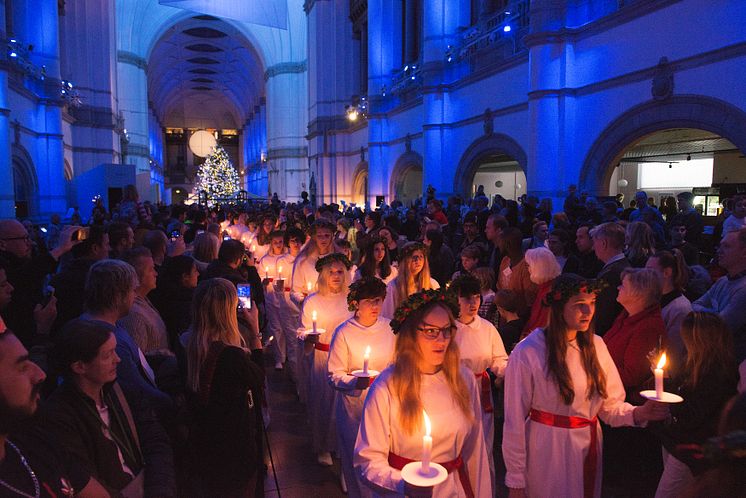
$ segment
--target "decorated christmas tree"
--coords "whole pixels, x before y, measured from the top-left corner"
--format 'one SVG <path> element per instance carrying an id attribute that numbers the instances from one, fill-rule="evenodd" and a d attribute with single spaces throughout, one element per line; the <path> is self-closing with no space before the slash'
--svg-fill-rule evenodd
<path id="1" fill-rule="evenodd" d="M 221 146 L 216 146 L 211 154 L 199 168 L 195 184 L 195 193 L 198 194 L 204 191 L 207 195 L 209 204 L 215 203 L 215 199 L 223 200 L 234 197 L 240 189 L 239 177 L 237 172 L 233 166 L 226 151 Z"/>

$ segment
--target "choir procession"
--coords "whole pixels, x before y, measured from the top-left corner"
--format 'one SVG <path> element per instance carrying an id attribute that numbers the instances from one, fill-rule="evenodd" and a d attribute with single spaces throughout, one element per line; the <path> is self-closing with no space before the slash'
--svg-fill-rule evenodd
<path id="1" fill-rule="evenodd" d="M 746 498 L 746 0 L 0 0 L 0 498 Z"/>
<path id="2" fill-rule="evenodd" d="M 726 219 L 715 259 L 689 266 L 683 258 L 686 239 L 657 240 L 649 223 L 631 220 L 659 211 L 649 204 L 595 225 L 584 222 L 596 214 L 571 190 L 561 213 L 538 212 L 529 196 L 519 205 L 496 198 L 488 209 L 474 210 L 482 201 L 453 199 L 445 208 L 434 196 L 408 208 L 396 203 L 373 212 L 330 204 L 318 208 L 279 201 L 228 206 L 155 206 L 135 201 L 133 210 L 120 209 L 89 225 L 65 225 L 53 241 L 12 220 L 0 221 L 1 260 L 0 415 L 5 452 L 0 469 L 1 496 L 262 496 L 275 468 L 268 437 L 276 415 L 266 376 L 286 375 L 302 408 L 316 466 L 338 468 L 339 492 L 351 496 L 467 497 L 739 496 L 743 493 L 744 395 L 737 396 L 739 361 L 743 388 L 746 261 L 746 227 L 728 228 L 732 219 L 746 220 L 735 210 Z M 696 234 L 702 223 L 682 192 L 678 211 L 655 223 L 673 233 Z M 574 248 L 557 244 L 577 225 Z M 647 245 L 634 242 L 635 229 L 648 234 Z M 704 289 L 689 283 L 704 278 Z"/>

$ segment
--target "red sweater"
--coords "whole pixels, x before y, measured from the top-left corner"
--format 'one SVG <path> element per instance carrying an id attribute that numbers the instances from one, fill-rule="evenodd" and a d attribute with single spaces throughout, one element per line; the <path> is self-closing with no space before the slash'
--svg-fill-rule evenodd
<path id="1" fill-rule="evenodd" d="M 623 384 L 629 395 L 652 376 L 651 365 L 647 357 L 648 353 L 657 348 L 660 338 L 665 339 L 665 325 L 662 319 L 660 305 L 656 304 L 632 316 L 625 311 L 621 312 L 611 327 L 603 337 L 612 358 L 619 372 Z"/>

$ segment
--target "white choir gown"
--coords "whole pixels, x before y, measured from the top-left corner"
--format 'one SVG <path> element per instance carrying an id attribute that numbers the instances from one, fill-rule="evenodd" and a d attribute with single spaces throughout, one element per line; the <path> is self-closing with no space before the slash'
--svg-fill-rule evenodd
<path id="1" fill-rule="evenodd" d="M 380 273 L 377 268 L 375 277 L 382 280 L 384 284 L 387 284 L 397 277 L 398 271 L 396 267 L 392 266 L 391 269 L 391 273 L 385 279 L 381 277 Z M 352 282 L 362 279 L 362 275 L 359 268 L 355 271 Z"/>
<path id="2" fill-rule="evenodd" d="M 273 281 L 264 286 L 265 304 L 268 322 L 268 328 L 274 340 L 275 362 L 284 363 L 286 359 L 286 342 L 283 332 L 281 314 L 281 301 L 284 289 L 278 293 L 276 286 L 278 275 L 277 267 L 283 265 L 278 261 L 281 261 L 285 254 L 277 255 L 268 253 L 261 258 L 256 268 L 262 280 L 269 278 Z"/>
<path id="3" fill-rule="evenodd" d="M 354 471 L 353 462 L 354 449 L 362 414 L 363 406 L 368 390 L 354 389 L 358 379 L 349 372 L 363 369 L 365 348 L 370 347 L 369 370 L 383 371 L 390 363 L 393 358 L 395 342 L 395 337 L 386 318 L 380 317 L 371 327 L 365 327 L 354 318 L 347 320 L 336 330 L 332 339 L 328 363 L 329 381 L 334 388 L 341 392 L 336 401 L 337 434 L 342 468 L 348 489 L 347 497 L 354 498 L 371 495 L 368 489 L 360 484 L 358 476 Z"/>
<path id="4" fill-rule="evenodd" d="M 394 393 L 391 377 L 394 366 L 390 366 L 379 376 L 371 387 L 365 402 L 361 424 L 356 443 L 354 461 L 356 469 L 366 484 L 373 490 L 375 496 L 404 496 L 404 485 L 400 471 L 388 465 L 388 456 L 390 452 L 402 457 L 421 461 L 424 430 L 409 434 L 403 431 L 399 422 L 400 404 Z M 424 409 L 430 418 L 432 427 L 432 461 L 438 463 L 450 462 L 462 456 L 475 498 L 493 498 L 487 452 L 485 447 L 481 421 L 481 409 L 477 384 L 473 374 L 462 366 L 460 373 L 464 378 L 471 398 L 472 420 L 468 419 L 454 401 L 442 370 L 434 375 L 423 375 L 420 395 Z M 433 498 L 463 498 L 467 496 L 461 484 L 458 471 L 451 472 L 445 481 L 433 488 Z"/>
<path id="5" fill-rule="evenodd" d="M 457 331 L 455 339 L 458 346 L 462 365 L 472 371 L 475 376 L 480 392 L 482 407 L 482 423 L 488 455 L 491 455 L 494 443 L 494 407 L 492 401 L 491 380 L 486 372 L 488 368 L 498 377 L 503 377 L 508 361 L 508 356 L 501 338 L 497 330 L 492 323 L 477 315 L 471 323 L 467 324 L 457 321 Z M 495 478 L 494 459 L 490 458 L 490 474 L 493 487 L 495 487 Z"/>
<path id="6" fill-rule="evenodd" d="M 528 497 L 584 497 L 584 459 L 591 446 L 591 427 L 567 429 L 532 421 L 529 417 L 531 408 L 557 415 L 592 419 L 597 416 L 611 426 L 633 425 L 633 406 L 625 402 L 625 391 L 614 363 L 603 340 L 594 334 L 594 343 L 600 366 L 606 376 L 607 399 L 595 394 L 589 401 L 586 394 L 587 382 L 579 350 L 572 343 L 567 347 L 566 360 L 575 394 L 572 404 L 567 406 L 560 397 L 556 381 L 547 374 L 545 334 L 539 327 L 517 345 L 511 354 L 505 376 L 505 418 L 502 450 L 507 470 L 505 482 L 509 488 L 524 488 Z M 599 423 L 596 428 L 598 447 L 598 454 L 594 496 L 601 496 L 602 429 Z"/>
<path id="7" fill-rule="evenodd" d="M 397 294 L 396 287 L 396 283 L 399 277 L 398 276 L 387 283 L 387 292 L 382 306 L 381 315 L 388 318 L 393 319 L 396 309 L 401 303 L 397 302 L 396 295 Z M 437 281 L 432 278 L 430 280 L 430 285 L 431 289 L 439 289 L 440 287 Z"/>
<path id="8" fill-rule="evenodd" d="M 281 267 L 284 287 L 284 292 L 278 296 L 280 315 L 283 333 L 285 338 L 286 358 L 292 380 L 295 382 L 297 388 L 299 381 L 299 366 L 302 359 L 302 344 L 297 336 L 297 331 L 300 325 L 300 321 L 299 317 L 300 313 L 299 307 L 290 298 L 291 279 L 292 271 L 296 257 L 286 252 L 277 262 L 277 266 Z"/>
<path id="9" fill-rule="evenodd" d="M 296 332 L 298 331 L 298 327 L 303 328 L 304 326 L 300 317 L 300 310 L 307 295 L 315 291 L 317 287 L 318 273 L 315 269 L 315 264 L 318 260 L 318 256 L 299 256 L 294 259 L 290 284 L 290 291 L 288 295 L 290 303 L 290 308 L 294 307 L 299 310 L 299 318 L 296 322 Z M 297 359 L 297 374 L 296 385 L 300 401 L 307 404 L 308 382 L 310 374 L 309 370 L 311 361 L 313 355 L 305 354 L 302 337 L 296 341 L 298 354 Z M 311 292 L 308 291 L 308 283 L 311 282 Z"/>
<path id="10" fill-rule="evenodd" d="M 329 352 L 314 348 L 307 353 L 306 359 L 307 384 L 306 403 L 312 429 L 313 448 L 316 453 L 334 451 L 337 446 L 334 411 L 337 392 L 329 385 L 327 365 Z M 323 296 L 319 293 L 314 293 L 307 297 L 303 304 L 301 317 L 303 329 L 312 329 L 312 312 L 317 310 L 317 328 L 325 330 L 318 338 L 320 343 L 328 346 L 337 327 L 351 317 L 353 313 L 349 311 L 345 293 L 334 294 L 327 296 Z"/>

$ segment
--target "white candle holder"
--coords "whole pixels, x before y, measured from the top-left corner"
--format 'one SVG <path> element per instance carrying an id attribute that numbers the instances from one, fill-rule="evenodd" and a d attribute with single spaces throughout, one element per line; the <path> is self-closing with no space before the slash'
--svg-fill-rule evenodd
<path id="1" fill-rule="evenodd" d="M 641 396 L 647 399 L 659 402 L 673 404 L 680 403 L 684 401 L 683 397 L 673 393 L 665 392 L 662 393 L 662 397 L 658 397 L 655 390 L 645 390 L 640 392 Z"/>
<path id="2" fill-rule="evenodd" d="M 413 486 L 424 487 L 432 487 L 442 483 L 447 479 L 448 473 L 442 465 L 432 462 L 429 465 L 429 472 L 423 472 L 421 460 L 407 464 L 402 468 L 401 473 L 402 479 L 409 484 Z"/>
<path id="3" fill-rule="evenodd" d="M 380 372 L 372 369 L 368 369 L 367 373 L 363 370 L 355 370 L 350 373 L 350 375 L 351 375 L 358 378 L 367 378 L 379 376 Z"/>

